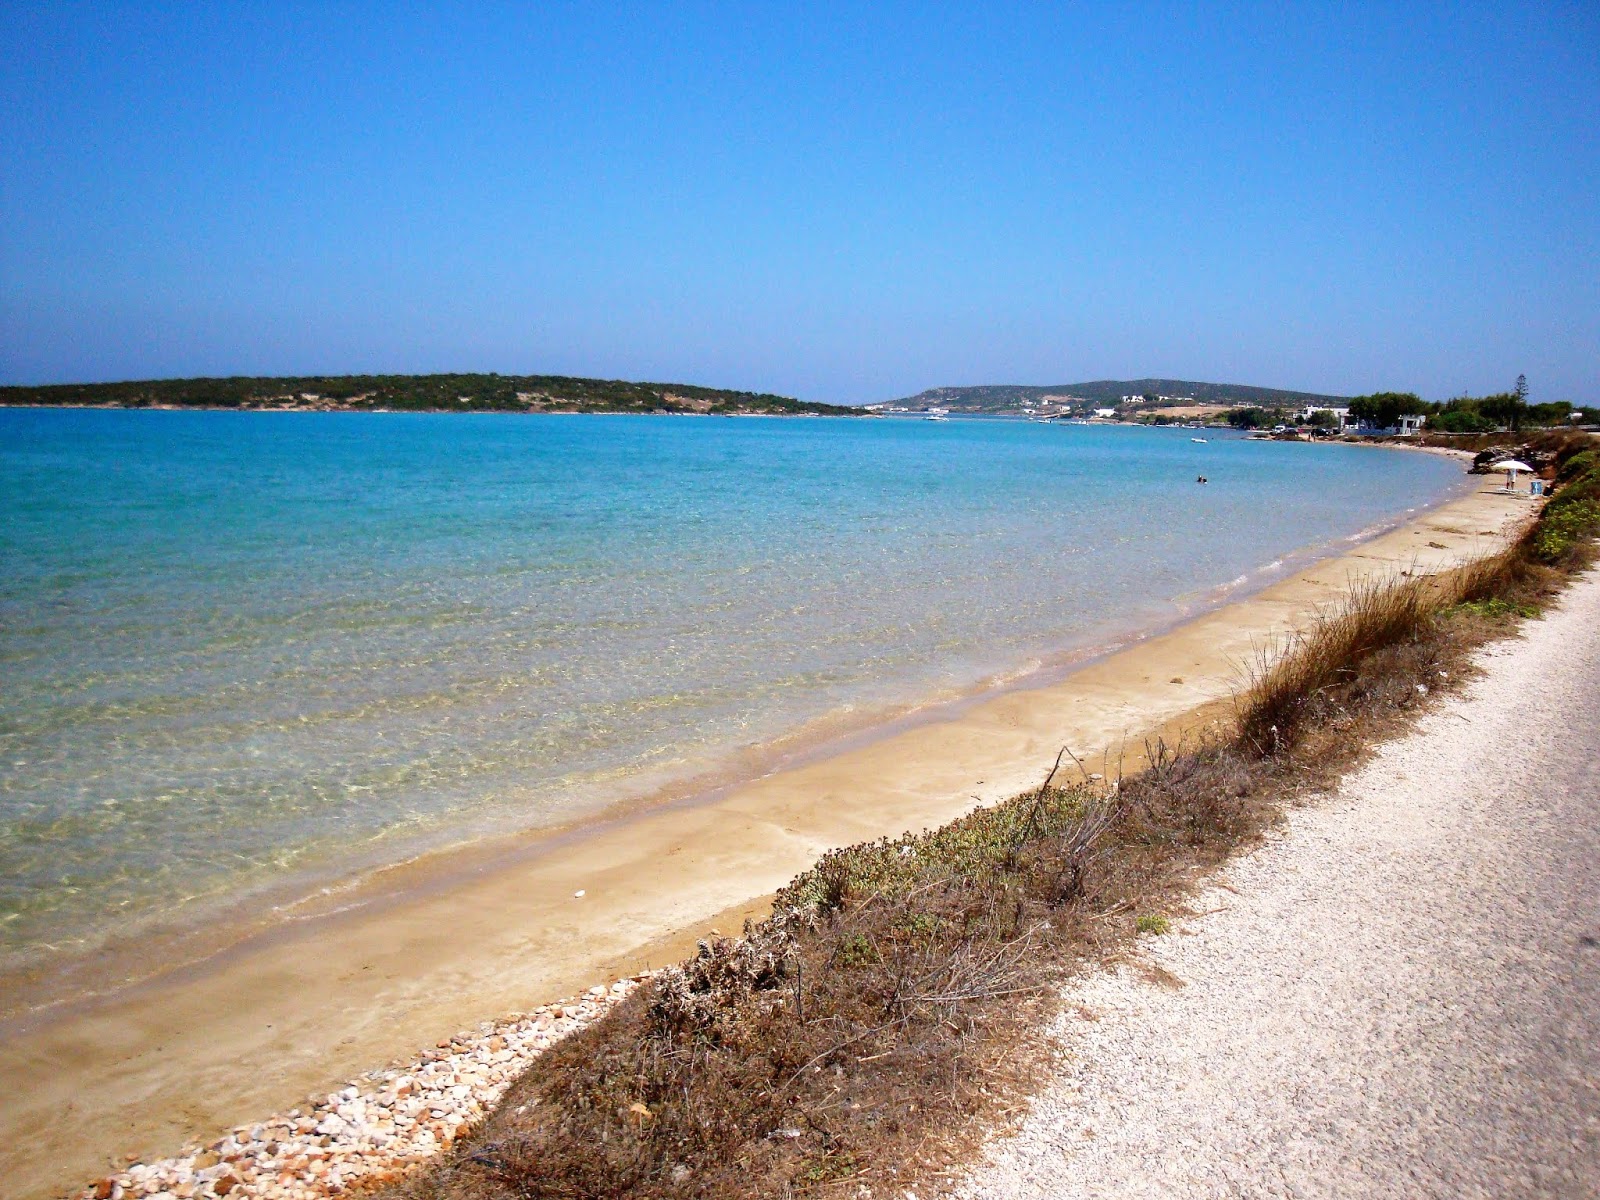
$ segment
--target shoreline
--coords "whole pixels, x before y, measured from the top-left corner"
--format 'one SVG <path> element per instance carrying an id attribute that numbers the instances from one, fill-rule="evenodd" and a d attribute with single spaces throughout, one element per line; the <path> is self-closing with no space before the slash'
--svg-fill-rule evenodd
<path id="1" fill-rule="evenodd" d="M 34 1027 L 94 1008 L 166 978 L 194 977 L 254 947 L 290 938 L 297 926 L 380 912 L 413 897 L 434 895 L 485 871 L 520 868 L 530 860 L 645 817 L 716 803 L 730 792 L 776 774 L 800 769 L 925 726 L 958 719 L 974 707 L 1010 695 L 1056 686 L 1073 674 L 1221 608 L 1247 600 L 1317 562 L 1344 554 L 1394 532 L 1471 492 L 1480 482 L 1465 473 L 1431 504 L 1401 511 L 1362 529 L 1293 548 L 1233 579 L 1177 594 L 1137 617 L 1105 618 L 1052 650 L 1004 665 L 935 692 L 819 714 L 767 741 L 722 747 L 711 758 L 685 770 L 658 769 L 618 783 L 614 797 L 599 806 L 584 806 L 550 823 L 470 832 L 466 837 L 404 849 L 396 856 L 347 857 L 300 870 L 226 897 L 203 898 L 192 916 L 159 919 L 138 930 L 47 957 L 0 966 L 0 1045 L 27 1035 Z M 1447 449 L 1425 448 L 1436 454 L 1458 455 Z"/>
<path id="2" fill-rule="evenodd" d="M 1062 739 L 1098 758 L 1152 728 L 1198 723 L 1231 693 L 1236 667 L 1310 609 L 1335 598 L 1357 571 L 1440 570 L 1480 551 L 1527 511 L 1524 502 L 1476 483 L 1389 532 L 1303 567 L 1259 592 L 1077 666 L 1054 684 L 989 693 L 946 718 L 921 722 L 817 760 L 783 768 L 693 805 L 652 810 L 470 866 L 444 881 L 415 879 L 389 902 L 315 920 L 76 1012 L 51 1014 L 11 1049 L 43 1087 L 0 1108 L 0 1166 L 31 1195 L 63 1190 L 103 1169 L 112 1150 L 156 1154 L 289 1105 L 331 1081 L 411 1052 L 427 1038 L 675 958 L 711 925 L 761 908 L 761 899 L 831 846 L 942 823 L 980 801 L 1000 800 L 1034 783 Z M 62 1145 L 30 1148 L 21 1132 L 54 1124 Z M 326 1018 L 337 1011 L 349 1016 L 333 1029 Z"/>

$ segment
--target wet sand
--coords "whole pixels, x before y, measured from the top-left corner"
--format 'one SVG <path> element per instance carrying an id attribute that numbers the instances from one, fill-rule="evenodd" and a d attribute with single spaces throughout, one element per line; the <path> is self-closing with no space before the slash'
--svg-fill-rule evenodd
<path id="1" fill-rule="evenodd" d="M 1392 532 L 1313 565 L 1261 592 L 1091 663 L 1051 686 L 1014 691 L 702 799 L 552 836 L 518 839 L 443 864 L 426 859 L 377 876 L 359 905 L 260 935 L 207 962 L 13 1029 L 0 1040 L 17 1081 L 0 1102 L 0 1177 L 16 1197 L 46 1196 L 72 1190 L 125 1154 L 155 1156 L 277 1110 L 472 1024 L 672 960 L 712 927 L 735 933 L 743 916 L 762 913 L 763 899 L 831 846 L 935 825 L 1038 782 L 1063 743 L 1102 771 L 1154 729 L 1170 733 L 1222 718 L 1246 661 L 1362 576 L 1401 570 L 1438 571 L 1495 548 L 1531 509 L 1527 497 L 1504 494 L 1492 482 Z"/>

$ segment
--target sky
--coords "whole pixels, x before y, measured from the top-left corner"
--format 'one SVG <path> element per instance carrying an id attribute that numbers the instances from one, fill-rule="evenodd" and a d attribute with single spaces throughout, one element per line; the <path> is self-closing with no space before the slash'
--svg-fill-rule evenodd
<path id="1" fill-rule="evenodd" d="M 1505 390 L 1525 372 L 1532 400 L 1600 401 L 1600 5 L 748 4 L 565 5 L 289 4 L 92 5 L 0 2 L 0 384 L 203 375 L 463 371 L 563 374 L 698 383 L 846 403 L 882 401 L 934 386 L 1168 377 L 1346 394 L 1409 389 L 1432 399 Z"/>

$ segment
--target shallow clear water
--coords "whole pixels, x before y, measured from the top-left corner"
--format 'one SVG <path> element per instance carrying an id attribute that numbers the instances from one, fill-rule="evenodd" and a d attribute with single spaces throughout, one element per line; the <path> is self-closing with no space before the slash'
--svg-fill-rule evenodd
<path id="1" fill-rule="evenodd" d="M 7 410 L 0 425 L 0 965 L 144 926 L 298 874 L 327 874 L 482 832 L 560 822 L 815 723 L 958 693 L 1071 646 L 1172 617 L 1180 600 L 1245 577 L 1298 548 L 1354 534 L 1443 495 L 1460 468 L 1435 457 L 1211 437 L 1200 446 L 1185 432 L 992 421 L 740 420 L 620 417 L 187 413 Z"/>

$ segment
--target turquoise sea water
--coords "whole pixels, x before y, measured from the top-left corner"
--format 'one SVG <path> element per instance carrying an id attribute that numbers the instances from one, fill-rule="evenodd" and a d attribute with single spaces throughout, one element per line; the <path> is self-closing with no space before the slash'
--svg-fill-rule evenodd
<path id="1" fill-rule="evenodd" d="M 631 417 L 277 414 L 6 410 L 0 426 L 0 966 L 125 935 L 289 879 L 323 878 L 479 833 L 553 823 L 727 764 L 743 748 L 971 688 L 1111 635 L 1158 623 L 1299 549 L 1352 536 L 1444 495 L 1460 467 L 1432 456 L 1246 441 L 1214 432 L 1203 446 L 1186 432 L 993 421 L 745 420 Z"/>

